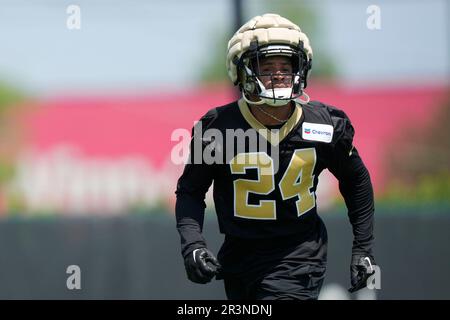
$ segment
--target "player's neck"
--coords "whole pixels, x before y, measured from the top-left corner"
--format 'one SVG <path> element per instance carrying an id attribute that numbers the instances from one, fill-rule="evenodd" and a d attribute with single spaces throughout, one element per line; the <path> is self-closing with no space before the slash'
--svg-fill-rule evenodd
<path id="1" fill-rule="evenodd" d="M 250 110 L 256 119 L 262 124 L 266 126 L 278 125 L 283 124 L 290 118 L 295 107 L 295 102 L 292 101 L 287 104 L 283 106 L 273 107 L 266 104 L 259 105 L 249 104 Z"/>

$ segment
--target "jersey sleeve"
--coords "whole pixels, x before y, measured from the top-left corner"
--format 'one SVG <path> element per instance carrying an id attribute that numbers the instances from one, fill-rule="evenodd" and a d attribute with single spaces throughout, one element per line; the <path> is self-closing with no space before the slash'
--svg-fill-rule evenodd
<path id="1" fill-rule="evenodd" d="M 181 176 L 178 180 L 176 190 L 176 203 L 175 208 L 176 226 L 181 239 L 181 252 L 184 258 L 194 250 L 198 248 L 206 247 L 206 242 L 202 234 L 204 218 L 204 214 L 206 206 L 205 201 L 205 196 L 213 180 L 213 165 L 204 163 L 202 155 L 204 148 L 209 144 L 202 139 L 203 133 L 212 123 L 217 115 L 214 108 L 199 120 L 192 130 L 190 146 L 190 151 L 188 161 Z"/>
<path id="2" fill-rule="evenodd" d="M 353 139 L 355 131 L 348 116 L 341 110 L 333 109 L 330 113 L 333 123 L 335 129 L 336 137 L 332 146 L 331 156 L 328 168 L 339 181 L 339 189 L 345 201 L 348 211 L 348 215 L 353 231 L 354 238 L 353 245 L 353 253 L 372 254 L 372 248 L 374 239 L 373 235 L 374 215 L 374 197 L 372 185 L 369 173 L 353 143 Z"/>

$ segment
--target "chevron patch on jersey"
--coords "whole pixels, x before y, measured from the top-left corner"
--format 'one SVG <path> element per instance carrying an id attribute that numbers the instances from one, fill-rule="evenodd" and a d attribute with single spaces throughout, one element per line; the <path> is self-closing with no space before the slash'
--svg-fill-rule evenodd
<path id="1" fill-rule="evenodd" d="M 333 133 L 333 127 L 332 125 L 304 122 L 302 125 L 302 138 L 305 140 L 315 141 L 319 141 L 327 143 L 329 143 L 332 141 Z"/>

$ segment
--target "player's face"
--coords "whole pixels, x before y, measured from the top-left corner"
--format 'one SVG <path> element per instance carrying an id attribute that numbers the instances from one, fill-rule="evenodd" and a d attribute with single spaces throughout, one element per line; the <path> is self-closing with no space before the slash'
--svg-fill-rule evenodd
<path id="1" fill-rule="evenodd" d="M 279 88 L 290 88 L 292 85 L 292 65 L 291 61 L 288 57 L 280 56 L 272 56 L 265 58 L 261 59 L 259 65 L 259 78 L 262 83 L 266 89 Z"/>

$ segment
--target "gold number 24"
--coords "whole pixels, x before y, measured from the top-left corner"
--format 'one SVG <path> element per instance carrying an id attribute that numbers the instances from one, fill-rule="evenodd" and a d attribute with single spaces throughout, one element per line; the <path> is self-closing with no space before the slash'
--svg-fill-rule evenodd
<path id="1" fill-rule="evenodd" d="M 234 181 L 234 215 L 238 217 L 250 219 L 276 220 L 276 207 L 275 200 L 261 200 L 259 204 L 254 205 L 248 203 L 249 193 L 267 195 L 275 190 L 274 170 L 273 161 L 266 152 L 255 152 L 253 153 L 241 153 L 236 155 L 230 162 L 231 173 L 236 174 L 245 174 L 247 169 L 257 168 L 258 176 L 257 180 L 245 179 L 238 179 Z M 303 214 L 315 206 L 315 199 L 314 192 L 309 191 L 313 186 L 313 181 L 314 177 L 313 173 L 316 162 L 316 153 L 315 148 L 309 148 L 305 149 L 296 149 L 293 154 L 289 164 L 281 180 L 278 185 L 283 201 L 298 196 L 296 203 L 298 217 Z"/>

